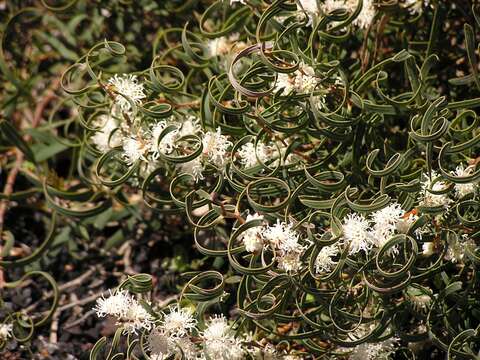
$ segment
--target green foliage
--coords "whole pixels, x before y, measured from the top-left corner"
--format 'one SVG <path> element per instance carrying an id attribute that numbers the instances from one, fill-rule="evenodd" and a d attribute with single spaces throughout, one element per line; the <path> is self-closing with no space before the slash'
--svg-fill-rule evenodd
<path id="1" fill-rule="evenodd" d="M 478 37 L 480 22 L 476 8 L 462 1 L 337 1 L 336 9 L 327 9 L 327 2 L 317 1 L 314 14 L 304 1 L 146 1 L 74 1 L 54 5 L 43 0 L 43 8 L 12 5 L 4 26 L 0 59 L 3 119 L 1 123 L 2 182 L 15 167 L 22 184 L 0 194 L 5 210 L 10 200 L 28 204 L 33 197 L 49 227 L 47 234 L 27 257 L 10 256 L 17 238 L 0 223 L 3 240 L 0 267 L 20 270 L 20 280 L 2 284 L 14 288 L 30 276 L 43 276 L 55 292 L 48 313 L 38 320 L 19 311 L 9 314 L 4 322 L 13 323 L 15 340 L 29 342 L 37 327 L 45 324 L 56 310 L 59 294 L 55 281 L 47 272 L 27 270 L 26 265 L 57 255 L 60 248 L 68 247 L 70 256 L 81 259 L 71 234 L 102 247 L 99 251 L 105 255 L 129 241 L 128 235 L 143 224 L 154 233 L 172 219 L 188 221 L 191 231 L 187 233 L 198 252 L 188 263 L 189 249 L 179 246 L 163 266 L 184 273 L 175 285 L 182 289 L 177 304 L 194 309 L 198 327 L 186 336 L 205 360 L 212 357 L 205 332 L 213 313 L 235 311 L 231 325 L 243 347 L 242 358 L 268 358 L 266 343 L 274 347 L 276 356 L 295 355 L 305 358 L 376 358 L 395 354 L 396 358 L 426 358 L 428 352 L 451 359 L 477 359 L 479 351 L 478 277 L 480 229 L 480 155 Z M 148 334 L 162 327 L 169 311 L 149 296 L 155 285 L 150 274 L 129 275 L 113 293 L 132 293 L 155 324 L 136 333 L 129 332 L 122 316 L 112 340 L 102 336 L 90 352 L 90 359 L 154 358 Z M 63 91 L 55 106 L 31 115 L 32 122 L 17 119 L 49 86 L 48 81 L 57 82 Z M 29 58 L 12 39 L 19 26 L 29 31 Z M 178 337 L 165 353 L 172 358 L 190 358 Z M 110 232 L 105 231 L 111 221 L 126 223 Z M 152 221 L 144 219 L 147 210 L 155 215 Z"/>

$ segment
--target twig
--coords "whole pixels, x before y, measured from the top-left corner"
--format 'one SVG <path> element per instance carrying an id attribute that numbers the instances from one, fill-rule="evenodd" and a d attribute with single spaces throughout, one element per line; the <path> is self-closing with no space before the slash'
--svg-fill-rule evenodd
<path id="1" fill-rule="evenodd" d="M 69 329 L 76 326 L 80 324 L 84 321 L 89 317 L 93 315 L 95 312 L 94 310 L 90 310 L 83 315 L 83 316 L 76 320 L 65 324 L 62 328 L 65 330 Z"/>
<path id="2" fill-rule="evenodd" d="M 55 311 L 52 317 L 50 328 L 50 332 L 49 341 L 51 344 L 56 344 L 58 341 L 58 331 L 59 317 L 60 313 L 57 311 Z"/>
<path id="3" fill-rule="evenodd" d="M 85 279 L 89 277 L 97 270 L 96 268 L 92 268 L 87 271 L 83 274 L 76 278 L 70 281 L 65 283 L 58 286 L 58 290 L 61 292 L 73 287 L 75 287 L 81 285 Z M 43 295 L 41 299 L 28 307 L 24 311 L 28 313 L 32 311 L 43 301 L 44 301 L 53 296 L 53 292 L 49 291 Z"/>
<path id="4" fill-rule="evenodd" d="M 109 290 L 103 290 L 105 291 L 98 292 L 84 298 L 69 302 L 69 303 L 64 305 L 57 308 L 56 312 L 60 313 L 71 308 L 84 305 L 94 301 L 101 296 L 103 296 L 109 294 Z M 45 312 L 38 313 L 31 316 L 35 319 L 44 316 L 49 311 L 43 311 Z"/>

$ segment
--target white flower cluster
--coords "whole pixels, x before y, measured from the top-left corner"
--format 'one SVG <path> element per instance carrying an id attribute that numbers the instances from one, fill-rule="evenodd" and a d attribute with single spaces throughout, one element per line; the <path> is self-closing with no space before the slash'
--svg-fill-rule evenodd
<path id="1" fill-rule="evenodd" d="M 203 131 L 196 117 L 187 115 L 185 119 L 179 121 L 173 116 L 168 119 L 162 120 L 152 124 L 142 124 L 141 119 L 131 118 L 131 104 L 125 98 L 117 94 L 114 99 L 114 105 L 112 109 L 112 113 L 108 115 L 104 114 L 93 120 L 92 125 L 97 129 L 90 139 L 98 151 L 105 152 L 113 148 L 122 148 L 122 157 L 129 166 L 140 161 L 146 166 L 146 171 L 153 169 L 159 165 L 160 154 L 168 155 L 176 150 L 181 153 L 186 150 L 181 146 L 179 140 L 189 135 L 196 135 L 202 139 L 203 155 L 185 163 L 177 164 L 177 168 L 180 172 L 190 174 L 196 182 L 203 178 L 203 172 L 207 161 L 222 170 L 227 157 L 227 151 L 233 144 L 222 134 L 219 127 L 214 131 Z M 109 79 L 109 84 L 118 92 L 126 96 L 135 103 L 140 104 L 145 95 L 143 85 L 135 75 L 116 75 Z M 165 129 L 171 126 L 175 127 L 167 133 L 161 137 Z M 258 153 L 261 158 L 264 148 L 258 147 Z M 121 109 L 126 117 L 117 110 Z M 251 162 L 252 158 L 244 161 Z"/>
<path id="2" fill-rule="evenodd" d="M 441 191 L 446 190 L 447 186 L 445 182 L 441 180 L 437 181 L 433 183 L 439 176 L 435 171 L 431 171 L 431 177 L 424 175 L 425 179 L 422 182 L 422 190 L 420 193 L 419 205 L 424 206 L 434 207 L 441 206 L 447 208 L 452 201 L 446 194 L 435 194 L 429 191 L 430 190 L 437 192 Z"/>
<path id="3" fill-rule="evenodd" d="M 237 360 L 244 359 L 245 355 L 246 355 L 241 343 L 234 335 L 225 317 L 223 316 L 215 316 L 210 319 L 205 330 L 203 331 L 202 335 L 204 342 L 204 351 L 208 359 Z"/>
<path id="4" fill-rule="evenodd" d="M 335 244 L 323 247 L 320 251 L 315 261 L 315 267 L 316 273 L 329 272 L 336 266 L 338 262 L 333 259 L 338 255 L 340 250 L 338 245 L 335 242 Z"/>
<path id="5" fill-rule="evenodd" d="M 4 323 L 0 324 L 0 343 L 3 342 L 7 341 L 10 337 L 12 337 L 13 328 L 13 324 L 9 323 Z"/>
<path id="6" fill-rule="evenodd" d="M 210 56 L 223 56 L 229 54 L 234 48 L 236 52 L 237 51 L 241 50 L 248 45 L 244 42 L 239 40 L 239 33 L 234 33 L 229 36 L 223 36 L 219 37 L 209 40 L 208 44 L 208 48 Z"/>
<path id="7" fill-rule="evenodd" d="M 159 326 L 151 331 L 148 337 L 148 349 L 150 352 L 150 358 L 157 360 L 183 355 L 183 359 L 190 360 L 217 359 L 230 360 L 239 360 L 244 359 L 248 350 L 242 343 L 240 339 L 236 338 L 224 315 L 219 316 L 215 315 L 207 321 L 205 329 L 199 333 L 197 327 L 197 323 L 190 311 L 181 308 L 177 305 L 170 307 L 170 312 L 164 315 L 163 320 Z M 195 342 L 191 341 L 195 338 Z"/>
<path id="8" fill-rule="evenodd" d="M 344 8 L 351 12 L 355 11 L 358 5 L 358 0 L 327 0 L 322 3 L 319 8 L 316 0 L 299 0 L 297 4 L 297 10 L 306 12 L 309 18 L 311 24 L 313 16 L 317 15 L 320 11 L 327 14 L 337 9 Z M 367 29 L 373 21 L 376 11 L 373 0 L 363 0 L 363 6 L 357 18 L 353 21 L 353 25 L 363 29 Z"/>
<path id="9" fill-rule="evenodd" d="M 186 359 L 196 359 L 196 351 L 195 344 L 189 339 L 192 332 L 197 330 L 196 327 L 197 323 L 192 314 L 188 309 L 182 309 L 178 304 L 171 306 L 168 313 L 163 313 L 163 319 L 160 325 L 151 331 L 148 337 L 148 347 L 150 351 L 152 359 L 165 359 L 174 354 L 180 356 L 182 351 Z"/>
<path id="10" fill-rule="evenodd" d="M 425 7 L 429 5 L 429 0 L 405 0 L 402 6 L 407 9 L 412 14 L 418 14 L 422 11 L 423 7 Z"/>
<path id="11" fill-rule="evenodd" d="M 136 333 L 138 330 L 143 329 L 149 330 L 152 328 L 154 320 L 153 316 L 131 295 L 125 290 L 116 291 L 114 292 L 110 292 L 110 296 L 97 299 L 96 306 L 93 308 L 99 317 L 112 316 L 117 319 L 117 325 L 123 326 L 125 331 L 131 333 Z"/>
<path id="12" fill-rule="evenodd" d="M 350 360 L 368 360 L 387 359 L 388 355 L 394 352 L 400 339 L 396 338 L 391 338 L 381 342 L 373 343 L 363 343 L 354 347 L 352 352 L 349 357 Z"/>
<path id="13" fill-rule="evenodd" d="M 307 64 L 301 63 L 298 69 L 292 73 L 288 74 L 284 73 L 278 73 L 277 78 L 275 85 L 274 91 L 277 92 L 289 94 L 293 91 L 301 93 L 309 93 L 313 91 L 318 84 L 318 80 L 316 76 L 313 68 Z"/>
<path id="14" fill-rule="evenodd" d="M 362 215 L 356 214 L 350 214 L 344 219 L 343 230 L 344 241 L 349 245 L 349 254 L 355 254 L 361 251 L 368 252 L 374 247 L 381 247 L 396 233 L 406 233 L 411 225 L 417 220 L 417 216 L 410 213 L 406 214 L 397 202 L 392 204 L 371 214 L 369 220 Z M 392 252 L 396 251 L 394 247 Z"/>
<path id="15" fill-rule="evenodd" d="M 272 248 L 275 254 L 279 268 L 289 272 L 297 272 L 302 266 L 301 257 L 307 246 L 300 243 L 300 235 L 293 229 L 293 225 L 283 222 L 278 221 L 273 225 L 268 225 L 256 226 L 246 230 L 241 236 L 246 251 L 251 252 L 256 252 L 260 251 L 267 245 Z M 252 215 L 247 215 L 246 222 L 256 219 L 263 219 L 263 216 L 257 214 Z"/>
<path id="16" fill-rule="evenodd" d="M 478 188 L 479 183 L 480 182 L 476 181 L 462 184 L 455 184 L 454 188 L 455 194 L 458 199 L 462 198 L 467 195 L 472 194 L 476 192 Z M 463 164 L 456 167 L 455 171 L 451 171 L 453 175 L 459 177 L 464 177 L 472 175 L 476 167 L 472 166 L 464 167 Z"/>
<path id="17" fill-rule="evenodd" d="M 238 155 L 240 159 L 241 164 L 246 168 L 250 168 L 255 166 L 259 163 L 259 159 L 263 164 L 267 161 L 273 152 L 272 147 L 268 146 L 261 142 L 258 142 L 256 148 L 254 142 L 248 142 L 241 146 L 238 152 Z"/>
<path id="18" fill-rule="evenodd" d="M 420 193 L 420 197 L 419 202 L 421 206 L 440 207 L 447 209 L 453 200 L 448 197 L 448 194 L 435 194 L 429 191 L 438 192 L 445 191 L 448 187 L 447 183 L 443 180 L 434 181 L 441 176 L 435 171 L 431 171 L 431 178 L 426 174 L 423 175 L 424 179 L 421 184 L 423 189 Z M 457 199 L 460 199 L 470 194 L 473 194 L 477 191 L 479 182 L 475 181 L 473 182 L 463 183 L 454 185 L 454 192 Z M 471 166 L 465 167 L 461 163 L 451 174 L 457 177 L 465 177 L 473 174 L 475 167 Z"/>
<path id="19" fill-rule="evenodd" d="M 132 108 L 130 101 L 138 105 L 146 96 L 144 87 L 143 83 L 139 82 L 136 75 L 126 74 L 120 75 L 116 74 L 108 80 L 108 84 L 113 87 L 116 92 L 121 93 L 115 95 L 115 103 L 119 106 L 120 110 L 128 114 L 131 114 Z"/>
<path id="20" fill-rule="evenodd" d="M 264 239 L 272 246 L 276 254 L 278 264 L 280 268 L 288 272 L 296 272 L 302 267 L 301 256 L 307 247 L 301 244 L 299 234 L 294 230 L 292 224 L 277 221 L 277 223 L 272 226 L 267 226 L 263 234 Z"/>
<path id="21" fill-rule="evenodd" d="M 218 167 L 223 167 L 226 160 L 226 155 L 227 151 L 233 144 L 228 140 L 226 136 L 222 135 L 219 126 L 215 132 L 209 131 L 205 133 L 202 141 L 203 145 L 203 153 L 208 159 L 212 163 Z"/>
<path id="22" fill-rule="evenodd" d="M 112 148 L 121 146 L 122 144 L 121 130 L 120 130 L 116 120 L 112 115 L 103 114 L 95 119 L 92 124 L 96 128 L 98 129 L 92 137 L 91 139 L 94 144 L 99 151 L 105 152 Z"/>

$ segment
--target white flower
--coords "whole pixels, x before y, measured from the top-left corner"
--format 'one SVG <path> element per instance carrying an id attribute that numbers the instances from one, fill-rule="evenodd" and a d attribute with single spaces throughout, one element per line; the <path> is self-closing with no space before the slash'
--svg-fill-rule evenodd
<path id="1" fill-rule="evenodd" d="M 122 141 L 120 132 L 121 131 L 117 130 L 118 126 L 114 118 L 109 115 L 103 114 L 96 119 L 93 123 L 95 127 L 99 128 L 91 138 L 93 143 L 100 152 L 105 152 L 111 149 L 111 148 L 121 146 Z"/>
<path id="2" fill-rule="evenodd" d="M 216 132 L 209 131 L 205 134 L 202 142 L 203 146 L 203 153 L 207 156 L 209 161 L 219 167 L 223 167 L 223 165 L 226 160 L 226 154 L 228 149 L 232 144 L 227 138 L 227 137 L 221 134 L 220 128 L 217 128 Z"/>
<path id="3" fill-rule="evenodd" d="M 350 360 L 370 360 L 385 359 L 390 354 L 394 352 L 397 346 L 399 339 L 395 338 L 392 338 L 376 343 L 363 343 L 353 348 L 353 352 L 349 357 Z"/>
<path id="4" fill-rule="evenodd" d="M 311 66 L 301 63 L 296 71 L 292 74 L 278 73 L 277 75 L 277 79 L 274 90 L 275 92 L 280 91 L 287 94 L 293 91 L 304 93 L 308 93 L 313 91 L 317 85 L 318 81 L 313 68 Z"/>
<path id="5" fill-rule="evenodd" d="M 242 236 L 243 242 L 245 246 L 246 251 L 251 252 L 260 251 L 263 247 L 263 240 L 261 232 L 262 232 L 262 227 L 258 226 L 254 226 L 256 227 L 250 228 L 243 232 Z M 252 215 L 247 215 L 246 222 L 248 222 L 252 220 L 259 219 L 263 220 L 263 216 L 256 213 Z"/>
<path id="6" fill-rule="evenodd" d="M 199 156 L 196 158 L 188 162 L 182 163 L 177 165 L 179 169 L 180 172 L 183 173 L 190 174 L 193 178 L 195 182 L 196 182 L 205 178 L 204 177 L 202 173 L 204 169 L 203 165 Z"/>
<path id="7" fill-rule="evenodd" d="M 233 335 L 225 317 L 223 315 L 219 317 L 216 316 L 210 319 L 205 330 L 202 335 L 205 343 L 204 349 L 209 358 L 227 360 L 240 360 L 244 358 L 245 354 L 243 349 L 242 349 L 240 341 L 236 339 Z"/>
<path id="8" fill-rule="evenodd" d="M 114 86 L 116 91 L 124 95 L 136 104 L 140 104 L 142 99 L 143 99 L 147 96 L 144 93 L 144 85 L 139 82 L 136 75 L 129 75 L 125 74 L 121 75 L 116 74 L 116 75 L 108 80 L 109 84 Z M 128 100 L 124 97 L 120 95 L 115 95 L 115 101 L 120 107 L 122 111 L 127 112 L 131 112 L 131 105 Z"/>
<path id="9" fill-rule="evenodd" d="M 397 225 L 405 213 L 399 204 L 396 202 L 382 209 L 375 212 L 371 215 L 371 219 L 374 224 L 372 235 L 377 247 L 382 247 L 389 239 L 394 233 Z"/>
<path id="10" fill-rule="evenodd" d="M 178 130 L 171 131 L 167 134 L 160 140 L 160 136 L 163 131 L 167 126 L 166 121 L 161 121 L 156 123 L 152 129 L 151 134 L 152 132 L 152 148 L 156 149 L 158 144 L 158 151 L 164 154 L 170 154 L 175 148 L 175 142 L 178 136 Z M 157 151 L 155 149 L 154 153 L 154 158 L 158 157 Z"/>
<path id="11" fill-rule="evenodd" d="M 98 317 L 104 317 L 108 315 L 118 317 L 125 317 L 133 301 L 133 299 L 126 290 L 117 291 L 113 292 L 109 289 L 110 296 L 106 298 L 103 296 L 96 301 L 96 305 L 93 309 L 96 313 Z"/>
<path id="12" fill-rule="evenodd" d="M 13 329 L 13 324 L 9 323 L 4 323 L 0 325 L 0 341 L 5 341 L 9 338 L 12 337 Z"/>
<path id="13" fill-rule="evenodd" d="M 345 6 L 345 1 L 343 0 L 325 0 L 323 4 L 321 6 L 323 12 L 328 14 L 329 13 L 337 9 L 346 7 Z"/>
<path id="14" fill-rule="evenodd" d="M 433 242 L 426 242 L 422 244 L 422 254 L 425 256 L 430 256 L 434 254 L 435 250 L 435 246 Z"/>
<path id="15" fill-rule="evenodd" d="M 376 13 L 373 0 L 363 0 L 363 5 L 361 10 L 358 16 L 352 23 L 354 25 L 362 29 L 367 29 L 373 21 Z M 358 4 L 358 0 L 347 0 L 346 4 L 350 9 L 353 12 L 356 8 Z"/>
<path id="16" fill-rule="evenodd" d="M 276 224 L 267 227 L 264 233 L 264 238 L 276 247 L 286 251 L 293 250 L 298 247 L 299 243 L 298 242 L 299 234 L 292 228 L 293 226 L 292 224 L 288 224 L 277 220 Z"/>
<path id="17" fill-rule="evenodd" d="M 150 357 L 153 360 L 163 360 L 174 354 L 178 356 L 182 354 L 184 355 L 183 359 L 190 360 L 197 360 L 195 344 L 186 336 L 181 338 L 177 337 L 168 337 L 162 329 L 157 328 L 151 331 L 147 339 L 147 347 L 151 354 Z"/>
<path id="18" fill-rule="evenodd" d="M 178 134 L 179 137 L 183 137 L 189 135 L 198 135 L 202 133 L 198 118 L 194 116 L 188 116 L 186 120 L 182 123 Z"/>
<path id="19" fill-rule="evenodd" d="M 423 7 L 423 6 L 427 6 L 429 2 L 429 0 L 405 0 L 403 4 L 402 5 L 403 7 L 408 9 L 411 14 L 416 14 L 420 13 Z"/>
<path id="20" fill-rule="evenodd" d="M 265 240 L 267 240 L 273 247 L 276 251 L 277 261 L 280 268 L 288 272 L 296 271 L 299 270 L 302 264 L 300 258 L 306 247 L 299 243 L 299 234 L 293 229 L 293 224 L 281 223 L 277 220 L 276 224 L 272 226 L 268 226 L 265 230 L 263 235 Z"/>
<path id="21" fill-rule="evenodd" d="M 245 0 L 230 0 L 230 5 L 234 5 L 233 4 L 238 2 L 238 3 L 246 5 L 244 4 L 246 4 Z"/>
<path id="22" fill-rule="evenodd" d="M 181 309 L 177 303 L 176 305 L 170 308 L 170 312 L 168 314 L 164 314 L 164 318 L 162 324 L 163 329 L 166 335 L 170 337 L 180 338 L 187 335 L 188 333 L 196 328 L 196 321 L 193 317 L 191 313 L 188 309 Z"/>
<path id="23" fill-rule="evenodd" d="M 447 238 L 448 247 L 445 256 L 446 259 L 452 261 L 453 263 L 462 262 L 464 258 L 465 254 L 465 248 L 470 242 L 464 235 L 461 239 L 457 239 L 453 237 Z"/>
<path id="24" fill-rule="evenodd" d="M 287 272 L 296 272 L 300 270 L 302 266 L 301 256 L 301 252 L 295 251 L 289 251 L 285 252 L 281 252 L 279 256 L 277 258 L 278 265 L 280 269 L 284 270 Z"/>
<path id="25" fill-rule="evenodd" d="M 96 306 L 92 309 L 96 312 L 98 317 L 113 316 L 117 318 L 117 325 L 123 325 L 126 331 L 136 333 L 137 330 L 143 328 L 149 330 L 152 326 L 154 319 L 144 308 L 141 304 L 136 301 L 125 289 L 120 291 L 110 292 L 110 296 L 106 298 L 102 296 L 101 298 L 97 299 Z"/>
<path id="26" fill-rule="evenodd" d="M 123 146 L 123 156 L 128 165 L 130 165 L 141 159 L 142 160 L 146 161 L 145 155 L 150 149 L 151 144 L 147 142 L 140 138 L 139 139 L 132 137 L 128 137 L 130 138 L 124 139 L 122 146 Z"/>
<path id="27" fill-rule="evenodd" d="M 329 272 L 336 266 L 338 262 L 332 259 L 339 254 L 339 249 L 337 243 L 329 246 L 324 246 L 319 253 L 315 261 L 315 267 L 316 273 Z"/>
<path id="28" fill-rule="evenodd" d="M 122 320 L 117 323 L 123 325 L 126 331 L 132 333 L 136 333 L 137 330 L 144 329 L 149 330 L 152 328 L 154 320 L 155 320 L 152 315 L 150 315 L 140 303 L 133 299 L 127 312 Z"/>
<path id="29" fill-rule="evenodd" d="M 209 40 L 208 44 L 209 54 L 212 56 L 217 56 L 227 54 L 230 49 L 232 45 L 229 43 L 228 39 L 224 36 L 220 37 L 219 37 Z"/>
<path id="30" fill-rule="evenodd" d="M 362 215 L 354 214 L 350 214 L 344 219 L 343 230 L 344 237 L 350 247 L 349 254 L 353 254 L 357 253 L 362 250 L 366 252 L 371 249 L 374 242 L 369 231 L 370 227 L 369 223 Z"/>
<path id="31" fill-rule="evenodd" d="M 218 56 L 227 55 L 231 51 L 233 47 L 240 49 L 244 48 L 246 45 L 246 43 L 242 41 L 238 41 L 239 37 L 239 33 L 235 33 L 227 37 L 223 36 L 212 39 L 209 40 L 208 45 L 209 54 L 212 56 Z"/>
<path id="32" fill-rule="evenodd" d="M 439 175 L 433 170 L 431 174 L 431 179 L 426 175 L 425 181 L 422 181 L 422 190 L 420 194 L 420 200 L 419 204 L 422 206 L 435 207 L 440 206 L 447 207 L 451 202 L 447 195 L 443 194 L 434 194 L 428 191 L 429 188 L 434 191 L 438 191 L 445 190 L 446 186 L 444 181 L 439 181 L 435 182 L 432 187 L 432 183 Z"/>
<path id="33" fill-rule="evenodd" d="M 258 159 L 264 163 L 268 160 L 269 156 L 270 148 L 261 142 L 257 143 L 257 147 L 255 150 L 255 146 L 253 142 L 249 142 L 241 146 L 238 152 L 240 158 L 240 162 L 247 168 L 252 167 L 258 164 Z"/>
<path id="34" fill-rule="evenodd" d="M 311 14 L 315 14 L 319 12 L 318 11 L 317 0 L 298 0 L 297 5 L 297 10 L 301 11 L 302 9 L 306 12 Z"/>
<path id="35" fill-rule="evenodd" d="M 469 182 L 471 183 L 459 184 L 455 184 L 454 190 L 457 198 L 461 198 L 467 195 L 475 192 L 477 186 L 477 182 Z M 462 163 L 461 165 L 457 166 L 456 170 L 451 172 L 453 173 L 452 174 L 458 177 L 464 177 L 468 176 L 472 174 L 474 170 L 474 166 L 469 166 L 465 168 L 464 167 Z"/>

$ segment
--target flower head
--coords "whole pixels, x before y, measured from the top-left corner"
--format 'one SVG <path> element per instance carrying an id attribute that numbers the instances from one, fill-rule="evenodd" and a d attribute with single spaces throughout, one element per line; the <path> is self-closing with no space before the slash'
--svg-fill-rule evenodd
<path id="1" fill-rule="evenodd" d="M 359 14 L 356 19 L 352 23 L 352 24 L 364 30 L 368 28 L 372 23 L 376 13 L 376 11 L 373 0 L 363 0 L 362 8 Z M 352 12 L 355 10 L 358 5 L 358 0 L 347 0 L 346 3 L 347 7 L 349 7 Z"/>
<path id="2" fill-rule="evenodd" d="M 13 324 L 9 323 L 2 323 L 4 324 L 0 324 L 0 341 L 5 341 L 9 338 L 12 337 L 13 328 Z"/>
<path id="3" fill-rule="evenodd" d="M 263 234 L 264 239 L 268 241 L 276 251 L 277 260 L 280 268 L 288 272 L 293 272 L 299 270 L 302 264 L 301 261 L 301 256 L 306 247 L 299 242 L 299 234 L 293 229 L 293 225 L 277 221 L 277 223 L 272 226 L 268 226 L 265 230 Z"/>
<path id="4" fill-rule="evenodd" d="M 402 5 L 403 7 L 408 9 L 408 11 L 412 14 L 416 14 L 420 13 L 423 7 L 423 6 L 427 6 L 429 2 L 429 0 L 405 0 L 403 4 Z"/>
<path id="5" fill-rule="evenodd" d="M 337 244 L 332 244 L 334 245 L 324 246 L 319 253 L 315 261 L 315 269 L 317 273 L 328 272 L 334 268 L 338 262 L 332 259 L 339 254 L 339 249 Z"/>
<path id="6" fill-rule="evenodd" d="M 394 203 L 382 209 L 375 212 L 371 216 L 371 220 L 374 224 L 372 234 L 372 236 L 376 244 L 376 246 L 380 247 L 384 245 L 394 233 L 405 212 L 398 203 Z"/>
<path id="7" fill-rule="evenodd" d="M 420 205 L 423 206 L 435 207 L 440 206 L 447 207 L 451 201 L 446 194 L 433 194 L 428 190 L 432 190 L 437 192 L 446 189 L 446 184 L 442 181 L 433 182 L 437 177 L 438 179 L 438 174 L 434 171 L 432 171 L 430 179 L 427 175 L 424 181 L 422 181 L 422 190 L 420 196 Z"/>
<path id="8" fill-rule="evenodd" d="M 245 354 L 240 342 L 233 335 L 225 317 L 223 316 L 214 316 L 209 322 L 202 335 L 205 343 L 204 349 L 209 358 L 215 359 L 234 360 L 239 360 L 244 358 Z"/>
<path id="9" fill-rule="evenodd" d="M 170 154 L 175 148 L 175 142 L 178 136 L 178 130 L 173 130 L 168 133 L 160 140 L 160 136 L 167 125 L 166 121 L 161 121 L 154 125 L 151 132 L 152 134 L 152 147 L 156 150 L 158 144 L 158 151 L 164 154 Z M 154 157 L 158 156 L 156 153 Z"/>
<path id="10" fill-rule="evenodd" d="M 309 93 L 313 91 L 318 84 L 318 80 L 312 67 L 303 63 L 301 63 L 296 71 L 291 74 L 282 73 L 278 73 L 276 82 L 275 87 L 275 92 L 280 91 L 287 94 L 293 91 L 301 93 Z"/>
<path id="11" fill-rule="evenodd" d="M 91 138 L 92 142 L 99 151 L 105 152 L 111 149 L 111 148 L 121 146 L 121 141 L 122 143 L 120 132 L 117 130 L 118 126 L 114 118 L 110 115 L 103 114 L 94 120 L 93 125 L 99 128 Z"/>
<path id="12" fill-rule="evenodd" d="M 124 317 L 123 321 L 120 321 L 119 324 L 122 324 L 127 332 L 134 333 L 138 330 L 143 329 L 149 330 L 152 328 L 154 320 L 153 316 L 149 314 L 146 310 L 140 303 L 135 300 L 133 300 L 127 312 Z"/>
<path id="13" fill-rule="evenodd" d="M 362 215 L 354 214 L 349 214 L 344 220 L 343 229 L 344 237 L 350 247 L 349 253 L 352 254 L 358 253 L 360 251 L 364 251 L 366 252 L 371 249 L 372 245 L 375 243 L 369 231 L 370 227 L 369 223 Z"/>
<path id="14" fill-rule="evenodd" d="M 477 187 L 478 183 L 474 182 L 468 182 L 470 183 L 459 184 L 455 184 L 454 191 L 455 189 L 455 194 L 457 198 L 461 198 L 467 195 L 475 192 Z M 452 172 L 454 176 L 460 177 L 464 177 L 468 176 L 472 174 L 474 170 L 474 166 L 469 166 L 465 168 L 464 167 L 462 163 L 461 165 L 457 166 L 456 170 Z"/>
<path id="15" fill-rule="evenodd" d="M 385 358 L 390 354 L 394 352 L 397 346 L 399 339 L 395 338 L 391 338 L 377 343 L 363 343 L 353 348 L 353 351 L 349 358 L 349 359 L 354 360 L 375 360 Z"/>
<path id="16" fill-rule="evenodd" d="M 136 75 L 126 74 L 120 75 L 116 74 L 108 80 L 108 83 L 114 87 L 116 91 L 123 95 L 115 95 L 115 102 L 120 106 L 121 110 L 128 113 L 132 110 L 130 102 L 124 97 L 125 95 L 128 98 L 136 104 L 140 104 L 142 99 L 143 99 L 147 96 L 144 93 L 144 85 L 139 82 Z"/>
<path id="17" fill-rule="evenodd" d="M 299 0 L 297 4 L 297 10 L 301 11 L 302 10 L 310 14 L 314 14 L 318 13 L 319 8 L 318 10 L 317 1 L 315 0 Z"/>
<path id="18" fill-rule="evenodd" d="M 106 298 L 102 296 L 101 298 L 97 299 L 96 305 L 93 309 L 99 317 L 104 317 L 108 315 L 117 318 L 117 325 L 123 325 L 126 331 L 136 333 L 136 331 L 142 328 L 149 330 L 152 326 L 154 319 L 137 300 L 132 297 L 126 290 L 119 290 L 121 291 L 110 292 L 110 296 Z"/>
<path id="19" fill-rule="evenodd" d="M 96 305 L 93 309 L 97 314 L 98 317 L 104 317 L 108 315 L 118 317 L 125 317 L 133 301 L 133 299 L 126 290 L 117 291 L 113 292 L 110 290 L 109 292 L 110 296 L 106 298 L 103 296 L 96 301 Z"/>
<path id="20" fill-rule="evenodd" d="M 164 314 L 164 318 L 162 322 L 162 326 L 165 334 L 171 337 L 179 338 L 187 335 L 191 331 L 196 328 L 196 321 L 189 310 L 180 308 L 178 304 L 170 308 L 170 312 L 168 314 Z"/>
<path id="21" fill-rule="evenodd" d="M 257 227 L 250 228 L 243 232 L 242 237 L 243 242 L 245 246 L 246 251 L 253 252 L 261 250 L 263 246 L 262 227 L 256 226 Z M 263 216 L 256 213 L 252 215 L 247 215 L 246 222 L 258 219 L 263 220 Z"/>
<path id="22" fill-rule="evenodd" d="M 435 246 L 433 242 L 424 242 L 422 245 L 422 254 L 425 256 L 430 256 L 434 254 L 435 250 Z"/>
<path id="23" fill-rule="evenodd" d="M 122 145 L 123 147 L 123 156 L 128 165 L 134 164 L 137 160 L 146 160 L 145 155 L 150 149 L 150 144 L 140 138 L 130 137 L 125 139 L 124 140 Z"/>
<path id="24" fill-rule="evenodd" d="M 191 175 L 193 178 L 195 182 L 196 182 L 205 178 L 204 177 L 202 173 L 204 169 L 204 167 L 199 156 L 196 158 L 188 162 L 182 163 L 178 165 L 178 168 L 181 173 L 185 173 Z"/>
<path id="25" fill-rule="evenodd" d="M 256 149 L 253 142 L 248 142 L 242 146 L 238 152 L 240 158 L 240 162 L 247 168 L 253 167 L 258 164 L 258 160 L 264 163 L 268 160 L 269 156 L 270 148 L 264 144 L 260 142 L 258 143 Z"/>
<path id="26" fill-rule="evenodd" d="M 203 144 L 203 150 L 204 154 L 208 157 L 208 160 L 217 166 L 222 167 L 224 163 L 226 158 L 226 154 L 228 149 L 232 144 L 227 138 L 227 137 L 221 134 L 220 128 L 217 128 L 216 132 L 209 131 L 205 134 L 202 142 Z"/>

